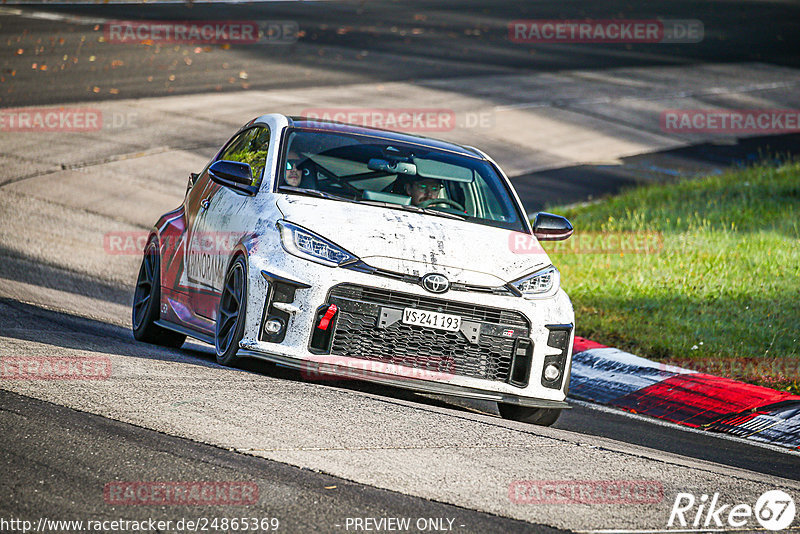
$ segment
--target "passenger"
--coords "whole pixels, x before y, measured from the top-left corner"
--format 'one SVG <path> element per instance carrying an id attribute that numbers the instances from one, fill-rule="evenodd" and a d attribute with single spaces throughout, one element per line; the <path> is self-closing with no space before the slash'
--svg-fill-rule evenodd
<path id="1" fill-rule="evenodd" d="M 286 171 L 285 178 L 286 185 L 293 187 L 299 187 L 302 180 L 303 171 L 298 168 L 296 163 L 287 162 L 287 167 Z"/>
<path id="2" fill-rule="evenodd" d="M 287 163 L 285 175 L 285 179 L 286 185 L 293 187 L 299 187 L 303 176 L 303 171 L 298 166 L 300 159 L 297 153 L 291 152 L 287 155 Z"/>

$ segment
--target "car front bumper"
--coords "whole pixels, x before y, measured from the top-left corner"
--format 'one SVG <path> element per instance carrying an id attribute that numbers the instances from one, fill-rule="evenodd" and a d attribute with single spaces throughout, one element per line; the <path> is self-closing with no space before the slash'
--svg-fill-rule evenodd
<path id="1" fill-rule="evenodd" d="M 574 314 L 568 297 L 561 289 L 551 298 L 533 300 L 518 297 L 466 291 L 452 291 L 436 296 L 414 284 L 341 268 L 330 268 L 295 258 L 287 258 L 283 266 L 259 265 L 259 261 L 251 261 L 249 294 L 245 334 L 240 344 L 240 354 L 271 361 L 301 370 L 308 378 L 333 375 L 360 379 L 419 391 L 542 408 L 565 408 L 574 333 Z M 394 313 L 396 324 L 390 329 L 409 328 L 396 321 L 396 312 L 411 301 L 410 307 L 441 304 L 440 311 L 461 310 L 466 323 L 477 327 L 479 334 L 468 341 L 437 330 L 425 329 L 425 338 L 415 339 L 413 331 L 381 330 L 378 314 L 382 309 Z M 336 341 L 338 324 L 332 324 L 334 340 L 332 352 L 319 351 L 309 347 L 312 334 L 318 325 L 320 308 L 338 302 L 343 323 L 348 319 L 350 339 L 345 342 L 342 336 Z M 297 284 L 292 302 L 276 304 L 287 318 L 285 337 L 279 343 L 266 341 L 262 330 L 275 292 L 270 289 L 288 281 Z M 376 297 L 362 298 L 363 306 L 358 306 L 358 297 L 342 300 L 341 287 L 365 288 L 404 297 L 398 301 L 376 301 Z M 511 380 L 514 353 L 521 339 L 529 340 L 530 350 L 524 381 Z M 545 364 L 560 356 L 562 378 L 556 387 L 542 379 Z M 476 319 L 472 310 L 502 310 L 503 317 Z M 553 329 L 567 333 L 563 349 L 552 348 Z M 363 329 L 353 331 L 354 323 Z M 511 351 L 507 358 L 500 356 Z"/>

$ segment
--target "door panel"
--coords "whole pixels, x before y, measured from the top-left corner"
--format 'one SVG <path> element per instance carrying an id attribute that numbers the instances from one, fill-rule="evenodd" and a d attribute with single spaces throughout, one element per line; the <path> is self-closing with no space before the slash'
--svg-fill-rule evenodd
<path id="1" fill-rule="evenodd" d="M 255 198 L 219 185 L 208 179 L 202 194 L 198 195 L 196 216 L 190 227 L 186 250 L 186 277 L 191 307 L 196 315 L 210 321 L 216 321 L 216 311 L 227 266 L 235 247 L 246 235 L 257 215 L 257 211 L 251 208 Z M 268 127 L 260 126 L 246 130 L 233 139 L 217 159 L 249 163 L 254 172 L 253 185 L 259 185 L 270 148 L 270 131 Z"/>

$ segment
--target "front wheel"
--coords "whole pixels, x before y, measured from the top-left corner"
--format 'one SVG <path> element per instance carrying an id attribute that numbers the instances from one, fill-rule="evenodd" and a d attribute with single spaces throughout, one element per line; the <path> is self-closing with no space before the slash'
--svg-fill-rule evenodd
<path id="1" fill-rule="evenodd" d="M 139 341 L 175 348 L 179 347 L 185 342 L 186 336 L 166 329 L 154 323 L 160 318 L 160 256 L 157 241 L 151 240 L 146 247 L 140 269 L 134 294 L 132 309 L 132 327 L 134 338 Z"/>
<path id="2" fill-rule="evenodd" d="M 217 317 L 215 341 L 217 362 L 222 365 L 232 366 L 240 359 L 237 355 L 239 344 L 243 336 L 246 310 L 246 280 L 247 266 L 244 258 L 239 256 L 230 267 L 225 277 L 225 281 L 220 299 Z"/>
<path id="3" fill-rule="evenodd" d="M 500 414 L 503 418 L 542 426 L 550 426 L 556 422 L 560 415 L 562 409 L 536 408 L 526 407 L 522 406 L 502 403 L 498 403 L 498 409 Z"/>

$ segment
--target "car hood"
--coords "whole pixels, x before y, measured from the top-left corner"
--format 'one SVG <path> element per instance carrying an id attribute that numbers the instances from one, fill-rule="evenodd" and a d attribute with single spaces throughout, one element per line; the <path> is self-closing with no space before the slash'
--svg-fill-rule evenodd
<path id="1" fill-rule="evenodd" d="M 512 250 L 515 237 L 521 236 L 518 232 L 456 220 L 376 206 L 293 195 L 281 195 L 276 204 L 286 220 L 306 228 L 332 241 L 357 256 L 370 266 L 405 274 L 422 275 L 433 272 L 444 274 L 453 282 L 490 287 L 496 287 L 524 276 L 550 264 L 550 260 L 540 248 L 535 253 L 519 253 Z M 525 239 L 532 240 L 532 236 L 525 235 Z"/>

